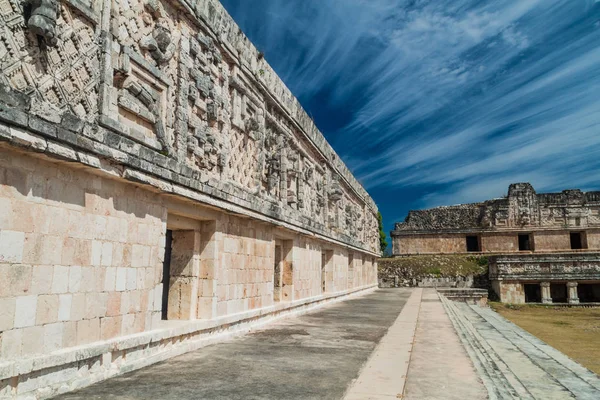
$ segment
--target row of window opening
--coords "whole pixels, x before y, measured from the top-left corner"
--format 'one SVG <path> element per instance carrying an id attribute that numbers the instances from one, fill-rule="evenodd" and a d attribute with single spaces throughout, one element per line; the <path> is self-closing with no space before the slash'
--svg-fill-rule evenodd
<path id="1" fill-rule="evenodd" d="M 587 249 L 587 242 L 585 232 L 570 232 L 570 246 L 572 250 Z M 518 241 L 519 251 L 533 251 L 535 250 L 533 233 L 524 233 L 522 234 L 518 234 Z M 481 252 L 481 238 L 477 235 L 466 235 L 466 244 L 467 252 Z"/>

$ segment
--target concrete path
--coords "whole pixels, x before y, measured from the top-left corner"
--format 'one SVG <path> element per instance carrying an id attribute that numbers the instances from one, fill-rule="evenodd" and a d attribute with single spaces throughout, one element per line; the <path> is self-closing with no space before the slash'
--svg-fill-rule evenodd
<path id="1" fill-rule="evenodd" d="M 435 289 L 425 289 L 422 297 L 414 346 L 412 353 L 404 395 L 405 399 L 414 400 L 435 399 L 454 400 L 473 399 L 487 399 L 488 395 L 485 387 L 481 381 L 448 316 Z"/>
<path id="2" fill-rule="evenodd" d="M 59 399 L 207 399 L 341 399 L 391 325 L 395 322 L 412 292 L 408 288 L 383 290 L 328 306 L 310 313 L 270 324 L 267 328 L 227 342 L 216 344 L 128 374 L 108 380 L 78 391 L 60 396 Z"/>
<path id="3" fill-rule="evenodd" d="M 396 399 L 402 397 L 414 341 L 422 294 L 422 289 L 415 289 L 396 320 L 379 344 L 362 370 L 360 374 L 345 396 L 345 400 L 375 400 Z"/>
<path id="4" fill-rule="evenodd" d="M 554 399 L 559 400 L 568 399 L 595 400 L 600 399 L 600 378 L 555 349 L 503 318 L 492 310 L 462 303 L 456 303 L 442 299 L 448 313 L 488 390 L 490 399 Z"/>

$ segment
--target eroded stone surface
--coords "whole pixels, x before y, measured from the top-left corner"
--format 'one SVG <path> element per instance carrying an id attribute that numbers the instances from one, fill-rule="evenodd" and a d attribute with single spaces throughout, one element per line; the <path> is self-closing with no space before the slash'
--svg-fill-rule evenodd
<path id="1" fill-rule="evenodd" d="M 478 203 L 441 207 L 425 210 L 410 211 L 404 222 L 396 224 L 392 232 L 393 254 L 457 253 L 471 251 L 491 252 L 546 251 L 553 251 L 577 249 L 600 249 L 600 236 L 596 230 L 600 225 L 600 192 L 583 192 L 579 190 L 566 190 L 560 193 L 537 193 L 529 183 L 510 184 L 507 197 Z M 570 232 L 585 232 L 581 235 L 579 245 L 574 247 L 578 243 L 572 243 Z M 466 235 L 475 237 L 472 248 L 467 248 Z M 531 235 L 524 243 L 519 243 L 519 234 Z"/>

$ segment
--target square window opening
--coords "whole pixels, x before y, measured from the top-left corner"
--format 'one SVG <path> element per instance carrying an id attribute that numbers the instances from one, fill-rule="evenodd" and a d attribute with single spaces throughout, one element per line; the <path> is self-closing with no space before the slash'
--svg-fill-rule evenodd
<path id="1" fill-rule="evenodd" d="M 570 239 L 571 249 L 576 250 L 582 249 L 586 249 L 587 248 L 586 243 L 585 236 L 583 232 L 571 232 L 570 235 Z"/>
<path id="2" fill-rule="evenodd" d="M 466 238 L 466 242 L 467 252 L 477 252 L 481 251 L 479 236 L 471 235 L 473 236 L 467 236 Z"/>
<path id="3" fill-rule="evenodd" d="M 518 236 L 519 246 L 519 250 L 522 251 L 529 251 L 533 250 L 531 236 L 530 234 L 519 234 Z"/>

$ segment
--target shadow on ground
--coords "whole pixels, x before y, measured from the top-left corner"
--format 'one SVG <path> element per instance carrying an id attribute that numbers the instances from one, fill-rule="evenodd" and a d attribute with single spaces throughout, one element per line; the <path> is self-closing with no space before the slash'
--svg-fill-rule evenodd
<path id="1" fill-rule="evenodd" d="M 57 397 L 59 399 L 297 399 L 340 399 L 352 381 L 358 376 L 360 369 L 401 311 L 410 294 L 410 289 L 380 289 L 373 293 L 335 304 L 299 317 L 290 318 L 274 323 L 263 329 L 230 341 L 209 346 L 143 369 L 96 384 L 84 389 Z"/>

